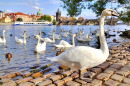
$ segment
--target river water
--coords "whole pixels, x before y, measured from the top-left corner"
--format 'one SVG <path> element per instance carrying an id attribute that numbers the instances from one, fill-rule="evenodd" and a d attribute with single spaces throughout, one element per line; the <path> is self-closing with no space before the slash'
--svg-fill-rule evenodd
<path id="1" fill-rule="evenodd" d="M 74 26 L 69 25 L 53 26 L 18 26 L 2 25 L 4 26 L 0 26 L 0 36 L 2 35 L 2 31 L 4 30 L 8 31 L 5 34 L 6 40 L 6 44 L 0 44 L 0 76 L 10 73 L 15 72 L 29 71 L 31 66 L 38 64 L 41 66 L 49 63 L 50 62 L 46 60 L 46 57 L 52 57 L 56 55 L 56 52 L 59 50 L 55 50 L 52 43 L 48 43 L 46 46 L 46 51 L 42 53 L 34 53 L 35 48 L 37 43 L 37 39 L 33 39 L 35 35 L 37 35 L 39 30 L 42 31 L 43 31 L 47 34 L 42 38 L 46 37 L 50 37 L 48 36 L 48 32 L 52 31 L 54 29 L 58 35 L 61 28 L 64 28 L 64 30 L 72 30 L 73 32 L 74 33 L 78 31 L 78 28 L 82 29 L 83 27 L 84 29 L 84 33 L 87 34 L 90 32 L 90 27 L 92 28 L 92 32 L 93 31 L 100 28 L 99 27 L 98 25 L 72 25 Z M 119 26 L 119 30 L 124 31 L 124 29 L 130 30 L 130 26 L 124 25 L 120 25 L 114 26 L 104 25 L 104 29 L 107 29 L 108 26 L 111 31 L 110 30 L 110 34 L 116 34 L 116 36 L 115 37 L 111 37 L 106 39 L 109 47 L 116 46 L 114 45 L 119 45 L 124 42 L 130 41 L 130 39 L 126 38 L 123 38 L 118 35 L 121 33 L 113 32 L 114 28 L 117 31 Z M 27 42 L 26 45 L 22 44 L 19 44 L 15 42 L 15 37 L 16 35 L 19 39 L 21 37 L 20 34 L 23 34 L 24 30 L 26 30 L 27 34 L 30 35 L 30 38 L 27 38 Z M 94 37 L 91 42 L 87 43 L 88 42 L 82 43 L 78 42 L 75 40 L 76 47 L 77 46 L 83 46 L 81 45 L 88 46 L 94 46 L 96 45 L 95 40 L 96 39 L 94 35 L 92 36 Z M 7 53 L 11 53 L 12 54 L 12 58 L 9 60 L 5 58 L 5 54 Z M 67 39 L 63 37 L 62 38 L 63 40 L 67 40 L 70 44 L 72 43 L 71 38 L 71 36 L 68 36 Z M 115 39 L 122 43 L 113 43 L 112 39 Z M 56 40 L 55 44 L 58 44 L 60 41 L 61 40 Z M 54 69 L 55 69 L 54 65 L 53 68 Z M 12 34 L 12 36 L 9 35 Z"/>

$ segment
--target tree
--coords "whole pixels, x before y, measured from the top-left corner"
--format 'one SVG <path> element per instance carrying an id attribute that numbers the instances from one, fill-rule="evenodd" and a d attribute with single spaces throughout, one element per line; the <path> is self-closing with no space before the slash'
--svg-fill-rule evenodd
<path id="1" fill-rule="evenodd" d="M 54 19 L 53 21 L 53 25 L 56 25 L 56 20 Z"/>
<path id="2" fill-rule="evenodd" d="M 52 20 L 51 16 L 47 15 L 42 15 L 44 16 L 40 16 L 42 17 L 38 20 L 45 20 L 50 22 Z"/>
<path id="3" fill-rule="evenodd" d="M 21 18 L 17 18 L 17 21 L 23 21 L 23 19 Z"/>

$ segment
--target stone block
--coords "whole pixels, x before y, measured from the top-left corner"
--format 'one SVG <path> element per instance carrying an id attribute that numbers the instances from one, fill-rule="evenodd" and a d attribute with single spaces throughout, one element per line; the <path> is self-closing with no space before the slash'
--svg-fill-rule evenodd
<path id="1" fill-rule="evenodd" d="M 17 86 L 17 83 L 16 85 L 15 81 L 12 80 L 12 81 L 7 82 L 1 85 L 0 86 Z"/>
<path id="2" fill-rule="evenodd" d="M 31 76 L 33 73 L 31 72 L 26 72 L 20 75 L 23 77 L 23 78 Z"/>
<path id="3" fill-rule="evenodd" d="M 53 65 L 52 64 L 52 63 L 45 65 L 40 68 L 43 70 Z"/>
<path id="4" fill-rule="evenodd" d="M 106 81 L 110 78 L 111 74 L 105 73 L 101 73 L 97 75 L 96 78 L 100 80 Z"/>
<path id="5" fill-rule="evenodd" d="M 113 58 L 118 57 L 116 56 L 120 55 L 120 53 L 115 53 L 117 54 L 113 54 L 112 57 Z"/>
<path id="6" fill-rule="evenodd" d="M 91 79 L 95 78 L 96 74 L 96 73 L 88 71 L 89 72 L 84 73 L 84 77 L 87 78 L 91 78 Z"/>
<path id="7" fill-rule="evenodd" d="M 50 77 L 50 80 L 54 81 L 58 80 L 62 78 L 62 75 L 54 75 Z"/>
<path id="8" fill-rule="evenodd" d="M 115 58 L 120 59 L 121 59 L 121 60 L 125 57 L 121 56 L 118 56 Z"/>
<path id="9" fill-rule="evenodd" d="M 65 84 L 68 86 L 80 86 L 80 84 L 76 82 L 72 81 L 70 81 Z"/>
<path id="10" fill-rule="evenodd" d="M 72 77 L 66 77 L 63 79 L 64 83 L 65 83 L 69 81 L 72 81 L 73 80 Z"/>
<path id="11" fill-rule="evenodd" d="M 130 56 L 126 56 L 125 58 L 129 61 L 130 61 Z"/>
<path id="12" fill-rule="evenodd" d="M 66 71 L 62 73 L 64 77 L 66 77 L 70 75 L 71 75 L 71 71 Z"/>
<path id="13" fill-rule="evenodd" d="M 74 78 L 78 78 L 79 76 L 80 75 L 76 72 L 74 73 L 72 73 L 71 77 Z"/>
<path id="14" fill-rule="evenodd" d="M 126 50 L 121 50 L 120 52 L 121 54 L 125 53 Z"/>
<path id="15" fill-rule="evenodd" d="M 45 86 L 51 84 L 52 84 L 52 80 L 48 80 L 50 79 L 46 80 L 37 84 L 37 86 Z"/>
<path id="16" fill-rule="evenodd" d="M 103 70 L 100 68 L 92 68 L 91 71 L 97 74 L 101 72 Z"/>
<path id="17" fill-rule="evenodd" d="M 90 78 L 86 78 L 82 80 L 89 83 L 93 82 L 92 81 L 92 79 Z"/>
<path id="18" fill-rule="evenodd" d="M 28 78 L 23 78 L 19 80 L 14 81 L 18 84 L 22 84 L 21 83 L 27 82 L 33 79 L 32 77 L 26 77 Z"/>
<path id="19" fill-rule="evenodd" d="M 39 72 L 32 75 L 33 78 L 37 78 L 43 75 L 43 73 L 41 72 Z"/>
<path id="20" fill-rule="evenodd" d="M 117 71 L 114 73 L 122 76 L 126 76 L 130 73 L 128 71 L 120 70 L 118 71 Z"/>
<path id="21" fill-rule="evenodd" d="M 48 86 L 57 86 L 55 84 L 51 84 L 49 85 L 45 85 Z"/>
<path id="22" fill-rule="evenodd" d="M 50 73 L 43 75 L 44 78 L 48 78 L 52 76 L 54 74 L 51 73 Z"/>
<path id="23" fill-rule="evenodd" d="M 104 73 L 108 73 L 112 75 L 112 73 L 113 75 L 116 70 L 115 68 L 107 68 L 104 72 Z"/>
<path id="24" fill-rule="evenodd" d="M 108 57 L 106 61 L 108 61 L 112 59 L 111 55 L 110 57 Z"/>
<path id="25" fill-rule="evenodd" d="M 18 86 L 34 86 L 34 83 L 28 82 L 24 82 L 26 83 L 19 84 Z"/>
<path id="26" fill-rule="evenodd" d="M 35 68 L 37 69 L 33 69 L 30 71 L 33 75 L 33 73 L 36 73 L 40 71 L 40 68 Z"/>
<path id="27" fill-rule="evenodd" d="M 110 86 L 115 86 L 119 85 L 119 82 L 115 81 L 111 79 L 110 79 L 104 83 L 105 85 Z"/>
<path id="28" fill-rule="evenodd" d="M 122 83 L 117 86 L 130 86 L 129 84 L 126 84 Z"/>
<path id="29" fill-rule="evenodd" d="M 104 63 L 103 63 L 97 66 L 98 67 L 103 69 L 101 70 L 104 70 L 111 65 L 109 64 L 111 63 L 106 62 Z"/>
<path id="30" fill-rule="evenodd" d="M 45 79 L 47 78 L 40 77 L 35 79 L 30 80 L 30 82 L 32 82 L 36 84 L 37 83 L 41 81 L 47 80 Z"/>
<path id="31" fill-rule="evenodd" d="M 4 79 L 0 80 L 0 84 L 1 84 L 8 82 L 13 80 L 10 78 L 6 78 L 8 79 Z"/>
<path id="32" fill-rule="evenodd" d="M 66 70 L 70 68 L 66 67 L 68 66 L 60 65 L 59 68 L 60 69 Z"/>
<path id="33" fill-rule="evenodd" d="M 91 82 L 93 83 L 90 83 L 90 86 L 102 86 L 102 81 L 100 80 L 95 79 Z"/>
<path id="34" fill-rule="evenodd" d="M 87 84 L 88 83 L 84 81 L 79 79 L 75 79 L 75 81 L 83 85 Z"/>
<path id="35" fill-rule="evenodd" d="M 124 59 L 117 62 L 118 63 L 122 63 L 122 65 L 128 64 L 127 63 L 127 59 Z"/>
<path id="36" fill-rule="evenodd" d="M 115 68 L 117 70 L 121 68 L 123 66 L 120 64 L 115 63 L 109 67 L 111 68 Z"/>
<path id="37" fill-rule="evenodd" d="M 124 77 L 120 75 L 115 74 L 111 76 L 111 79 L 121 82 L 124 78 Z"/>
<path id="38" fill-rule="evenodd" d="M 130 84 L 130 78 L 125 78 L 123 81 L 123 83 Z"/>
<path id="39" fill-rule="evenodd" d="M 55 86 L 63 86 L 64 82 L 63 80 L 58 80 L 53 83 L 57 85 Z"/>
<path id="40" fill-rule="evenodd" d="M 1 77 L 0 78 L 1 79 L 9 78 L 13 78 L 16 77 L 16 73 L 11 73 L 6 75 L 5 75 Z"/>
<path id="41" fill-rule="evenodd" d="M 128 65 L 124 66 L 121 68 L 121 70 L 130 72 L 130 66 L 126 66 Z"/>

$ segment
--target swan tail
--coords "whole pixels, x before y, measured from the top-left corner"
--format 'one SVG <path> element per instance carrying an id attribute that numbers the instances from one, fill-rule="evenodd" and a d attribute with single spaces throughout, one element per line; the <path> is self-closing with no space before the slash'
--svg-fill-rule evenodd
<path id="1" fill-rule="evenodd" d="M 18 39 L 15 35 L 15 40 L 18 41 Z"/>

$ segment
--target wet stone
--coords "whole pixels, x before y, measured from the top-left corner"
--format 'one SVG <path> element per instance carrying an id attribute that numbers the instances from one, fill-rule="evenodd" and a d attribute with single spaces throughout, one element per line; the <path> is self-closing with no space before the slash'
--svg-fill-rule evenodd
<path id="1" fill-rule="evenodd" d="M 43 70 L 53 65 L 52 64 L 52 63 L 45 65 L 40 68 Z"/>
<path id="2" fill-rule="evenodd" d="M 35 69 L 41 65 L 38 64 L 36 64 L 34 65 L 28 68 L 32 69 Z"/>
<path id="3" fill-rule="evenodd" d="M 130 72 L 130 66 L 126 65 L 127 66 L 123 66 L 121 69 L 121 70 Z"/>
<path id="4" fill-rule="evenodd" d="M 113 54 L 112 56 L 113 58 L 117 57 L 120 53 L 116 53 L 118 54 Z"/>
<path id="5" fill-rule="evenodd" d="M 7 82 L 1 85 L 2 86 L 17 86 L 17 84 L 15 83 L 16 82 L 12 80 L 12 81 Z"/>
<path id="6" fill-rule="evenodd" d="M 72 74 L 71 77 L 74 78 L 78 78 L 79 76 L 80 75 L 76 72 Z"/>
<path id="7" fill-rule="evenodd" d="M 119 64 L 114 63 L 114 64 L 109 67 L 109 68 L 113 68 L 117 69 L 117 70 L 121 68 L 122 66 L 123 65 Z"/>
<path id="8" fill-rule="evenodd" d="M 75 81 L 83 85 L 87 84 L 88 83 L 84 81 L 79 79 L 75 79 Z"/>
<path id="9" fill-rule="evenodd" d="M 34 69 L 29 72 L 33 73 L 36 73 L 40 71 L 40 69 L 38 68 L 36 69 Z"/>
<path id="10" fill-rule="evenodd" d="M 80 86 L 80 84 L 76 82 L 72 81 L 70 81 L 65 84 L 68 86 Z"/>
<path id="11" fill-rule="evenodd" d="M 127 61 L 128 60 L 124 59 L 117 62 L 118 63 L 122 63 L 122 65 L 128 64 L 127 63 Z"/>
<path id="12" fill-rule="evenodd" d="M 60 65 L 59 68 L 60 69 L 66 70 L 70 68 L 66 67 L 68 66 Z"/>
<path id="13" fill-rule="evenodd" d="M 125 58 L 129 61 L 130 61 L 130 56 L 126 56 Z"/>
<path id="14" fill-rule="evenodd" d="M 12 73 L 10 74 L 5 75 L 1 77 L 0 78 L 1 79 L 8 78 L 12 78 L 16 77 L 16 73 Z"/>
<path id="15" fill-rule="evenodd" d="M 130 84 L 130 78 L 125 78 L 123 81 L 123 83 Z"/>
<path id="16" fill-rule="evenodd" d="M 64 83 L 65 83 L 69 81 L 72 81 L 72 77 L 66 77 L 63 79 Z"/>
<path id="17" fill-rule="evenodd" d="M 28 82 L 24 82 L 26 83 L 19 84 L 18 86 L 34 86 L 34 83 Z"/>
<path id="18" fill-rule="evenodd" d="M 52 82 L 51 80 L 45 80 L 45 81 L 38 83 L 37 86 L 45 86 L 53 83 Z"/>
<path id="19" fill-rule="evenodd" d="M 43 73 L 41 72 L 39 72 L 32 75 L 33 78 L 37 78 L 43 75 Z"/>
<path id="20" fill-rule="evenodd" d="M 107 80 L 110 78 L 111 74 L 105 73 L 101 73 L 95 77 L 97 78 L 97 79 L 106 81 Z"/>
<path id="21" fill-rule="evenodd" d="M 111 68 L 107 68 L 104 72 L 104 73 L 108 73 L 112 75 L 116 70 L 117 69 Z"/>
<path id="22" fill-rule="evenodd" d="M 48 78 L 52 76 L 54 74 L 51 73 L 50 73 L 43 75 L 44 78 Z"/>
<path id="23" fill-rule="evenodd" d="M 62 73 L 64 77 L 66 77 L 70 75 L 71 75 L 71 71 L 66 71 Z"/>
<path id="24" fill-rule="evenodd" d="M 21 83 L 27 82 L 33 79 L 32 77 L 26 77 L 28 78 L 23 78 L 19 80 L 14 81 L 18 84 L 22 84 Z"/>
<path id="25" fill-rule="evenodd" d="M 91 79 L 95 78 L 96 74 L 96 73 L 88 71 L 89 72 L 84 73 L 84 77 L 87 78 L 91 78 Z"/>
<path id="26" fill-rule="evenodd" d="M 91 71 L 97 74 L 101 72 L 103 70 L 100 68 L 92 68 Z"/>
<path id="27" fill-rule="evenodd" d="M 121 50 L 120 53 L 122 54 L 127 50 Z"/>
<path id="28" fill-rule="evenodd" d="M 50 77 L 50 80 L 55 81 L 61 79 L 63 77 L 60 75 L 54 75 Z"/>
<path id="29" fill-rule="evenodd" d="M 115 86 L 119 85 L 119 82 L 115 81 L 111 79 L 110 79 L 104 83 L 105 85 L 110 86 Z"/>
<path id="30" fill-rule="evenodd" d="M 30 80 L 30 82 L 32 82 L 36 84 L 37 83 L 41 81 L 47 80 L 44 78 L 40 77 L 35 79 Z"/>
<path id="31" fill-rule="evenodd" d="M 60 75 L 65 71 L 61 70 L 56 71 L 58 70 L 52 72 L 55 73 L 56 75 Z"/>
<path id="32" fill-rule="evenodd" d="M 108 57 L 107 60 L 108 61 L 112 59 L 112 57 Z"/>
<path id="33" fill-rule="evenodd" d="M 82 80 L 89 83 L 93 82 L 92 81 L 92 79 L 90 78 L 86 78 Z"/>
<path id="34" fill-rule="evenodd" d="M 120 59 L 121 59 L 121 60 L 125 57 L 121 56 L 118 56 L 115 58 Z"/>
<path id="35" fill-rule="evenodd" d="M 1 84 L 8 82 L 13 80 L 10 78 L 6 78 L 8 79 L 4 79 L 0 80 L 0 84 Z"/>
<path id="36" fill-rule="evenodd" d="M 45 85 L 48 86 L 57 86 L 55 84 L 51 84 L 49 85 Z"/>
<path id="37" fill-rule="evenodd" d="M 53 83 L 57 85 L 55 86 L 63 86 L 64 82 L 63 80 L 58 80 Z"/>
<path id="38" fill-rule="evenodd" d="M 102 68 L 104 71 L 109 65 L 110 67 L 110 63 L 107 62 L 103 63 L 96 67 Z"/>
<path id="39" fill-rule="evenodd" d="M 26 72 L 20 75 L 25 78 L 26 77 L 28 77 L 32 75 L 34 73 L 28 72 Z"/>
<path id="40" fill-rule="evenodd" d="M 125 77 L 115 74 L 111 76 L 111 79 L 118 81 L 120 81 L 121 82 L 124 78 Z"/>
<path id="41" fill-rule="evenodd" d="M 95 79 L 91 82 L 93 83 L 90 83 L 90 86 L 102 86 L 102 81 L 100 80 Z"/>
<path id="42" fill-rule="evenodd" d="M 120 71 L 117 71 L 114 73 L 122 76 L 126 76 L 130 73 L 128 71 L 118 70 Z"/>

